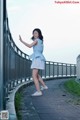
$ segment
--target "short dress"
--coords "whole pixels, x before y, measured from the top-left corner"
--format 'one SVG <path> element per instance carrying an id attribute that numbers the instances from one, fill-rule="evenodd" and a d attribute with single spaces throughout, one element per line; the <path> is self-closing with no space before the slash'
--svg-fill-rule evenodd
<path id="1" fill-rule="evenodd" d="M 33 46 L 33 54 L 32 54 L 28 57 L 32 60 L 31 69 L 35 69 L 33 68 L 44 70 L 45 68 L 45 62 L 46 60 L 43 54 L 43 50 L 44 46 L 43 45 L 43 41 L 41 39 L 37 39 L 37 44 Z"/>

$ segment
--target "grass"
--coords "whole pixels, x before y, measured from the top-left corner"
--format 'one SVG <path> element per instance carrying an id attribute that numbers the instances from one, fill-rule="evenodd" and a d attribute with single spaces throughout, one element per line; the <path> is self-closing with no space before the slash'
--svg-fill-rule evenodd
<path id="1" fill-rule="evenodd" d="M 65 89 L 70 93 L 74 95 L 74 97 L 69 99 L 67 102 L 73 103 L 75 105 L 80 105 L 80 83 L 78 83 L 74 80 L 76 79 L 72 79 L 70 80 L 65 82 L 64 85 Z"/>
<path id="2" fill-rule="evenodd" d="M 21 99 L 22 94 L 18 92 L 17 92 L 15 96 L 15 107 L 18 120 L 22 120 L 22 117 L 19 111 L 20 111 L 20 107 Z"/>
<path id="3" fill-rule="evenodd" d="M 71 79 L 71 80 L 65 82 L 64 85 L 66 90 L 71 93 L 75 95 L 80 96 L 80 84 L 75 81 L 75 79 Z"/>

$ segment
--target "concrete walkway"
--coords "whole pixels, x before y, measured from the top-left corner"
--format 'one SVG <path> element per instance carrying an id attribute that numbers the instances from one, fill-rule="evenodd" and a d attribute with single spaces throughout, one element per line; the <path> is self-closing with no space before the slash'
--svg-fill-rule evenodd
<path id="1" fill-rule="evenodd" d="M 35 87 L 34 85 L 27 87 L 23 88 L 21 92 L 22 94 L 22 99 L 20 113 L 22 116 L 22 120 L 80 120 L 80 105 L 75 104 L 78 102 L 76 102 L 77 98 L 68 93 L 64 90 L 63 85 L 64 81 L 68 79 L 58 79 L 60 80 L 56 80 L 46 81 L 46 83 L 49 88 L 48 90 L 44 90 L 43 92 L 43 96 L 37 97 L 31 97 L 30 95 L 35 92 Z M 80 99 L 79 97 L 78 99 Z"/>

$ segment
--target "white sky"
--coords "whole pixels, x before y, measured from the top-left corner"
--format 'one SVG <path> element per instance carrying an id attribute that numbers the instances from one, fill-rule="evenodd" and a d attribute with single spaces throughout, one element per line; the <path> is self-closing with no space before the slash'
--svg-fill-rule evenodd
<path id="1" fill-rule="evenodd" d="M 20 42 L 18 38 L 18 37 L 20 33 L 22 37 L 26 42 L 30 43 L 33 42 L 29 39 L 32 37 L 32 32 L 35 27 L 36 29 L 36 27 L 41 29 L 44 37 L 44 52 L 43 54 L 45 55 L 46 59 L 52 61 L 57 62 L 72 63 L 76 63 L 76 59 L 77 57 L 80 53 L 80 4 L 62 4 L 62 5 L 54 3 L 54 0 L 7 0 L 7 7 L 9 20 L 9 24 L 12 35 L 14 40 L 16 44 L 21 50 L 27 54 L 32 54 L 32 49 L 30 49 L 25 46 L 21 43 Z"/>

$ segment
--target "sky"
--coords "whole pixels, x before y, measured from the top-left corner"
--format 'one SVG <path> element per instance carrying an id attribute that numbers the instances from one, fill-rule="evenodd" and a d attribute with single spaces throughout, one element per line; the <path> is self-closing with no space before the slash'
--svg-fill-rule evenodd
<path id="1" fill-rule="evenodd" d="M 76 62 L 77 57 L 80 53 L 80 4 L 58 4 L 53 0 L 7 0 L 7 7 L 9 22 L 10 31 L 11 31 L 13 39 L 18 47 L 24 52 L 29 55 L 32 54 L 33 50 L 31 47 L 31 49 L 26 47 L 26 46 L 19 41 L 19 34 L 21 35 L 23 40 L 28 43 L 30 43 L 33 41 L 30 39 L 32 36 L 32 32 L 34 28 L 40 28 L 44 37 L 44 51 L 43 53 L 46 59 L 46 60 L 51 61 L 57 62 L 70 63 L 75 64 Z M 79 0 L 75 0 L 77 1 Z"/>

